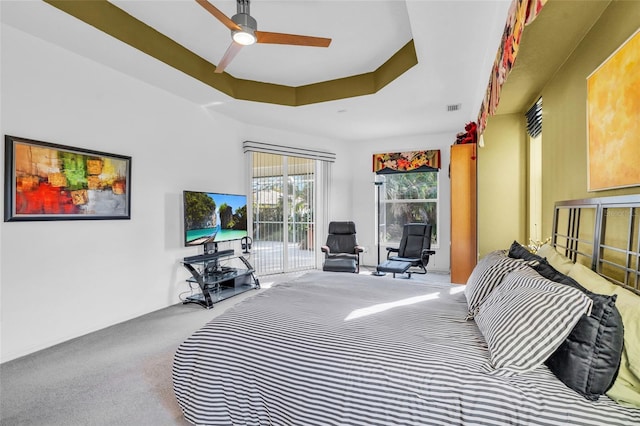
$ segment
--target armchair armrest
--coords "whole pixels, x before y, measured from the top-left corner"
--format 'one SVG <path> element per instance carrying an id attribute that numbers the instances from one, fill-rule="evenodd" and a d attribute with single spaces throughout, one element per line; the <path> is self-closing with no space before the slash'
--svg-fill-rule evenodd
<path id="1" fill-rule="evenodd" d="M 359 246 L 355 246 L 354 249 L 355 253 L 360 253 L 364 252 L 364 247 L 357 245 Z"/>
<path id="2" fill-rule="evenodd" d="M 322 252 L 326 253 L 330 253 L 330 249 L 329 246 L 325 245 L 324 245 L 320 247 Z"/>
<path id="3" fill-rule="evenodd" d="M 431 255 L 435 255 L 435 251 L 433 250 L 428 249 L 424 249 L 423 251 L 422 249 L 422 256 L 423 258 L 427 257 Z"/>
<path id="4" fill-rule="evenodd" d="M 386 247 L 387 253 L 387 259 L 389 259 L 390 255 L 393 253 L 399 253 L 399 248 L 390 247 Z"/>

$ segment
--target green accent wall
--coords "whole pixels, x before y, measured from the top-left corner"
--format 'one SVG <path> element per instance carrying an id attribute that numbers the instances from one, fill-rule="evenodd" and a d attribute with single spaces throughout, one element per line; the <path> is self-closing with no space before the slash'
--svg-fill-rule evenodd
<path id="1" fill-rule="evenodd" d="M 485 147 L 478 149 L 478 253 L 480 258 L 492 251 L 508 248 L 514 240 L 527 243 L 527 204 L 526 200 L 527 178 L 527 138 L 522 114 L 506 114 L 492 117 L 483 134 Z"/>
<path id="2" fill-rule="evenodd" d="M 367 73 L 295 87 L 236 78 L 225 72 L 221 74 L 214 74 L 216 66 L 139 20 L 105 0 L 80 1 L 58 0 L 43 0 L 47 3 L 188 75 L 217 90 L 236 99 L 290 106 L 299 106 L 371 94 L 375 93 L 394 80 L 418 63 L 414 42 L 410 40 L 378 68 Z"/>
<path id="3" fill-rule="evenodd" d="M 543 105 L 542 160 L 543 169 L 542 180 L 542 219 L 543 239 L 551 233 L 554 203 L 561 200 L 583 198 L 587 198 L 640 193 L 640 187 L 592 192 L 587 192 L 587 91 L 586 78 L 640 27 L 640 1 L 613 1 L 560 69 L 542 91 Z"/>
<path id="4" fill-rule="evenodd" d="M 640 187 L 593 192 L 587 192 L 587 145 L 586 78 L 640 27 L 640 1 L 613 1 L 607 8 L 557 72 L 531 100 L 531 104 L 541 95 L 543 100 L 542 165 L 542 239 L 551 235 L 554 202 L 562 200 L 632 194 L 640 193 Z M 489 118 L 484 135 L 486 147 L 478 150 L 478 243 L 480 257 L 494 249 L 506 249 L 513 239 L 528 244 L 527 178 L 528 146 L 523 112 L 516 114 L 500 115 Z"/>

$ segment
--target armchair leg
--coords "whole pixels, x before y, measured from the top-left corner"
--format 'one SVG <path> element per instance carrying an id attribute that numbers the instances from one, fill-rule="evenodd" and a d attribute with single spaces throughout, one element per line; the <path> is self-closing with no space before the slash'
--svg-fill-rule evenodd
<path id="1" fill-rule="evenodd" d="M 416 271 L 413 271 L 413 273 L 420 274 L 427 274 L 426 265 L 427 267 L 427 265 L 423 263 L 419 265 L 416 266 L 421 270 L 420 272 Z"/>

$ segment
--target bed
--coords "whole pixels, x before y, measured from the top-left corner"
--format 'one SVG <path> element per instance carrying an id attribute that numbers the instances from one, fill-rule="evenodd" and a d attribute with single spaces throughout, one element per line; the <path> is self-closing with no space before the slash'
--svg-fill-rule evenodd
<path id="1" fill-rule="evenodd" d="M 626 407 L 605 396 L 593 401 L 564 385 L 545 364 L 516 375 L 496 374 L 486 368 L 491 355 L 487 342 L 476 320 L 467 320 L 470 310 L 466 286 L 314 271 L 294 280 L 275 286 L 241 302 L 204 326 L 180 345 L 175 354 L 173 369 L 174 392 L 186 419 L 191 423 L 201 425 L 367 425 L 640 425 L 640 409 Z M 570 235 L 564 233 L 561 223 L 564 213 L 558 213 L 554 222 L 554 243 L 562 251 L 564 245 L 584 257 L 584 230 Z M 637 278 L 620 281 L 629 288 L 637 288 L 638 248 L 626 245 L 623 275 Z M 631 233 L 633 244 L 638 244 L 638 226 L 624 228 Z M 632 204 L 626 203 L 624 208 L 640 208 L 640 197 L 631 197 Z M 613 268 L 601 261 L 603 274 Z M 617 266 L 621 257 L 616 249 L 614 258 Z M 578 242 L 577 246 L 560 243 L 566 241 Z M 638 215 L 631 209 L 632 222 Z M 630 255 L 637 260 L 626 263 Z M 575 222 L 588 223 L 583 217 Z"/>
<path id="2" fill-rule="evenodd" d="M 574 262 L 583 264 L 618 285 L 640 295 L 640 195 L 618 196 L 563 201 L 555 203 L 552 236 L 552 245 Z"/>

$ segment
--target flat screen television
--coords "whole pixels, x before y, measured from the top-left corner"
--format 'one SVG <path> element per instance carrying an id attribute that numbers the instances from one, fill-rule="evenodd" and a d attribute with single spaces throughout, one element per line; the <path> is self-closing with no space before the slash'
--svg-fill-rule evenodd
<path id="1" fill-rule="evenodd" d="M 247 197 L 243 195 L 190 191 L 185 190 L 183 194 L 184 226 L 184 246 L 194 246 L 203 245 L 217 248 L 217 243 L 227 241 L 238 240 L 248 236 L 247 219 Z"/>

